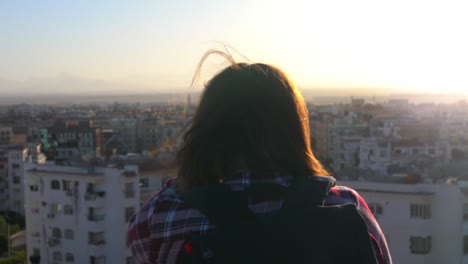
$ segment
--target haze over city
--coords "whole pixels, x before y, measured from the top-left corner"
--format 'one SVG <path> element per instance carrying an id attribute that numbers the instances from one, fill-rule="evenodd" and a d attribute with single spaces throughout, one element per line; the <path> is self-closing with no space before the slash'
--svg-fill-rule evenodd
<path id="1" fill-rule="evenodd" d="M 236 1 L 231 3 L 216 1 L 30 1 L 1 1 L 0 6 L 0 89 L 1 95 L 100 94 L 140 94 L 162 92 L 188 92 L 194 69 L 204 52 L 212 48 L 232 47 L 240 53 L 233 52 L 235 59 L 265 62 L 276 65 L 288 72 L 301 88 L 322 91 L 327 96 L 334 94 L 350 95 L 354 92 L 361 94 L 422 93 L 443 93 L 466 94 L 468 78 L 464 71 L 468 65 L 468 38 L 463 34 L 468 18 L 465 14 L 466 4 L 462 1 L 393 1 L 384 3 L 372 1 Z M 201 79 L 191 91 L 198 92 L 202 84 L 215 72 L 226 65 L 222 60 L 211 58 L 206 62 Z"/>

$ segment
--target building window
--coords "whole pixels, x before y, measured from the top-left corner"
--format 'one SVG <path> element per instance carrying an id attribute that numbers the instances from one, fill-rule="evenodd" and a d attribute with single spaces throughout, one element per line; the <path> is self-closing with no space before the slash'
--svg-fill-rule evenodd
<path id="1" fill-rule="evenodd" d="M 463 209 L 463 219 L 464 221 L 468 221 L 468 204 L 464 204 Z"/>
<path id="2" fill-rule="evenodd" d="M 73 230 L 69 229 L 66 229 L 64 233 L 64 235 L 65 239 L 72 240 L 74 239 L 74 234 Z"/>
<path id="3" fill-rule="evenodd" d="M 147 178 L 141 178 L 140 181 L 140 188 L 148 188 L 149 186 L 149 179 Z"/>
<path id="4" fill-rule="evenodd" d="M 33 252 L 32 255 L 35 256 L 39 256 L 40 254 L 40 249 L 38 248 L 33 248 Z"/>
<path id="5" fill-rule="evenodd" d="M 67 215 L 73 215 L 73 207 L 70 205 L 65 205 L 64 208 L 64 214 Z"/>
<path id="6" fill-rule="evenodd" d="M 13 203 L 13 207 L 16 209 L 14 210 L 21 211 L 22 207 L 22 202 L 19 200 L 14 200 Z"/>
<path id="7" fill-rule="evenodd" d="M 86 188 L 86 192 L 94 192 L 94 184 L 92 183 L 88 183 Z"/>
<path id="8" fill-rule="evenodd" d="M 30 187 L 30 191 L 34 192 L 37 191 L 38 191 L 38 186 L 36 185 L 31 185 Z"/>
<path id="9" fill-rule="evenodd" d="M 60 238 L 62 237 L 61 230 L 58 228 L 53 228 L 52 232 L 52 236 L 55 238 Z"/>
<path id="10" fill-rule="evenodd" d="M 20 182 L 20 177 L 18 176 L 14 176 L 13 179 L 13 183 L 15 184 L 19 184 Z"/>
<path id="11" fill-rule="evenodd" d="M 382 204 L 378 203 L 369 203 L 368 205 L 370 210 L 371 210 L 374 215 L 375 216 L 379 216 L 383 214 L 383 208 Z"/>
<path id="12" fill-rule="evenodd" d="M 106 263 L 106 259 L 105 256 L 90 256 L 90 264 L 101 264 Z"/>
<path id="13" fill-rule="evenodd" d="M 410 239 L 410 245 L 411 253 L 414 254 L 426 254 L 430 253 L 432 240 L 431 236 L 423 237 L 415 236 L 411 236 Z"/>
<path id="14" fill-rule="evenodd" d="M 20 165 L 18 164 L 12 164 L 12 168 L 15 169 L 19 169 L 20 167 Z M 19 158 L 19 157 L 18 156 L 18 158 Z"/>
<path id="15" fill-rule="evenodd" d="M 384 158 L 385 157 L 387 156 L 387 151 L 383 150 L 381 150 L 380 153 L 380 157 Z"/>
<path id="16" fill-rule="evenodd" d="M 72 182 L 68 180 L 63 180 L 62 183 L 64 192 L 65 191 L 71 191 L 72 189 Z"/>
<path id="17" fill-rule="evenodd" d="M 65 258 L 66 262 L 74 262 L 74 255 L 71 253 L 66 253 L 66 254 Z"/>
<path id="18" fill-rule="evenodd" d="M 125 208 L 125 220 L 127 223 L 134 214 L 135 214 L 135 211 L 134 207 L 129 207 Z"/>
<path id="19" fill-rule="evenodd" d="M 50 204 L 50 218 L 56 217 L 54 216 L 58 214 L 61 212 L 61 205 L 57 203 L 54 203 Z"/>
<path id="20" fill-rule="evenodd" d="M 57 252 L 57 251 L 53 253 L 53 260 L 56 261 L 62 261 L 62 254 L 61 252 Z"/>
<path id="21" fill-rule="evenodd" d="M 125 197 L 128 198 L 133 198 L 134 196 L 134 186 L 133 182 L 130 182 L 125 184 Z"/>
<path id="22" fill-rule="evenodd" d="M 60 190 L 60 182 L 57 180 L 52 180 L 51 183 L 51 189 L 56 190 Z"/>
<path id="23" fill-rule="evenodd" d="M 411 218 L 414 218 L 427 219 L 431 218 L 431 206 L 428 204 L 411 204 L 410 207 L 410 212 Z"/>
<path id="24" fill-rule="evenodd" d="M 89 232 L 88 235 L 88 243 L 92 245 L 97 245 L 106 243 L 105 242 L 104 237 L 104 233 L 102 232 Z"/>

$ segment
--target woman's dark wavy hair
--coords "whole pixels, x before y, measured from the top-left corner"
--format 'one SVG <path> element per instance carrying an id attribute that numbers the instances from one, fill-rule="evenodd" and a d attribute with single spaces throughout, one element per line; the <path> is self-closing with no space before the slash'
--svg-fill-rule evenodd
<path id="1" fill-rule="evenodd" d="M 206 84 L 197 110 L 193 118 L 191 126 L 184 136 L 184 140 L 177 154 L 180 184 L 183 189 L 189 189 L 223 181 L 239 171 L 250 171 L 253 177 L 271 177 L 278 174 L 296 177 L 305 177 L 309 175 L 323 176 L 328 174 L 314 155 L 311 148 L 308 113 L 304 100 L 300 92 L 284 72 L 273 66 L 261 63 L 236 63 L 229 54 L 217 51 L 208 51 L 198 65 L 195 78 L 199 73 L 204 60 L 212 53 L 222 54 L 230 61 L 231 65 L 217 74 Z"/>

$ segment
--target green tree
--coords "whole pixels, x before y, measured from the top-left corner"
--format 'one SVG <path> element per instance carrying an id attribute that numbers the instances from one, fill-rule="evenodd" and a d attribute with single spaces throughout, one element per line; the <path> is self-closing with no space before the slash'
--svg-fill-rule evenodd
<path id="1" fill-rule="evenodd" d="M 27 259 L 25 251 L 19 251 L 14 254 L 16 255 L 6 258 L 4 258 L 0 259 L 0 264 L 27 264 Z"/>
<path id="2" fill-rule="evenodd" d="M 20 231 L 21 229 L 19 225 L 11 225 L 8 227 L 8 223 L 7 222 L 3 216 L 0 216 L 0 256 L 8 252 L 8 235 L 11 235 L 16 233 Z M 10 229 L 8 233 L 8 228 L 9 228 Z"/>

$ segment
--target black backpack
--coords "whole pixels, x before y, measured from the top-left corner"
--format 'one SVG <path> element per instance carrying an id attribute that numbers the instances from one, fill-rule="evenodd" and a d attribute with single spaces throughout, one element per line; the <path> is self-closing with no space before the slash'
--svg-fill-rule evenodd
<path id="1" fill-rule="evenodd" d="M 217 227 L 203 235 L 195 232 L 187 239 L 192 251 L 191 255 L 186 253 L 181 262 L 186 263 L 240 264 L 311 263 L 329 264 L 340 263 L 353 263 L 372 264 L 377 263 L 366 224 L 354 204 L 346 204 L 338 206 L 323 206 L 323 201 L 334 181 L 332 177 L 316 177 L 309 179 L 295 179 L 287 189 L 278 184 L 268 183 L 254 184 L 244 191 L 233 191 L 226 184 L 219 184 L 195 190 L 183 195 L 183 199 L 202 212 Z M 282 208 L 266 215 L 255 215 L 248 207 L 249 195 L 253 192 L 257 194 L 263 192 L 276 195 L 284 200 Z"/>

